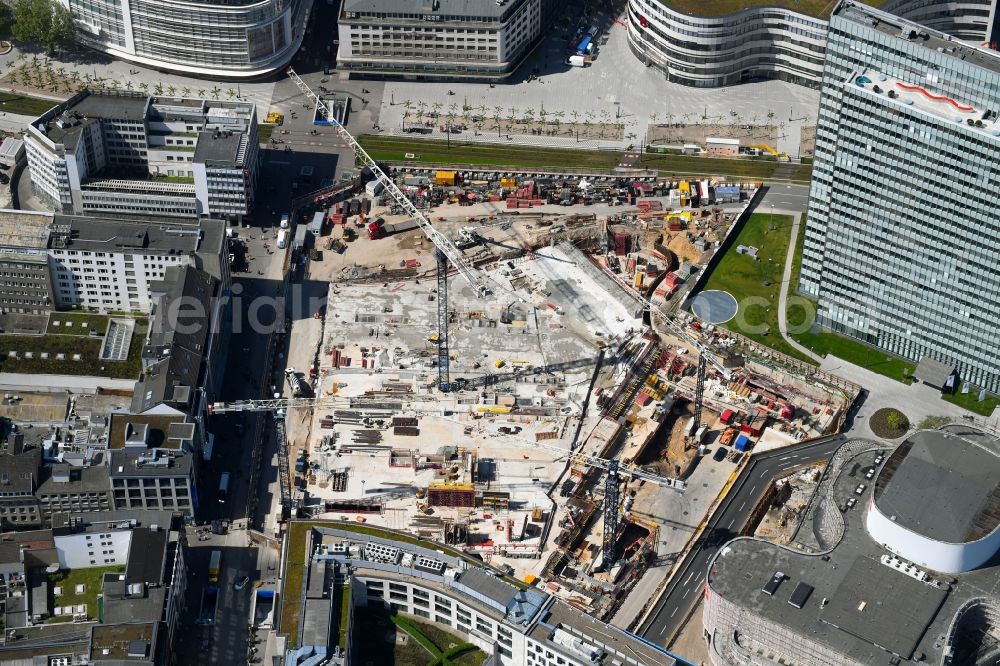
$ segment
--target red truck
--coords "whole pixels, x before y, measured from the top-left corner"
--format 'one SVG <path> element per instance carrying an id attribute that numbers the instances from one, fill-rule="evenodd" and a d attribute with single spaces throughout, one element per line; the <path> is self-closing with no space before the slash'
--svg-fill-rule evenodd
<path id="1" fill-rule="evenodd" d="M 383 237 L 384 234 L 382 229 L 377 222 L 373 221 L 367 225 L 368 236 L 370 240 L 375 240 Z"/>

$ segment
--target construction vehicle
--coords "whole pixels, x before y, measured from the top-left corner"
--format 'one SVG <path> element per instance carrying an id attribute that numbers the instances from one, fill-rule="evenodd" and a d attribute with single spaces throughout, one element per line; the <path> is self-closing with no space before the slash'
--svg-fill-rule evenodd
<path id="1" fill-rule="evenodd" d="M 308 387 L 305 382 L 293 368 L 290 367 L 285 369 L 285 375 L 292 393 L 293 397 L 297 398 L 305 396 L 309 392 Z"/>
<path id="2" fill-rule="evenodd" d="M 210 556 L 210 561 L 208 569 L 208 582 L 211 584 L 217 584 L 220 578 L 222 563 L 222 552 L 219 550 L 213 550 Z"/>
<path id="3" fill-rule="evenodd" d="M 771 155 L 780 161 L 790 161 L 790 158 L 787 153 L 780 153 L 774 148 L 768 145 L 762 144 L 750 146 L 751 149 Z"/>
<path id="4" fill-rule="evenodd" d="M 448 237 L 438 231 L 397 185 L 367 153 L 347 130 L 337 121 L 329 107 L 315 94 L 293 69 L 289 68 L 286 72 L 296 85 L 314 104 L 317 112 L 329 121 L 339 135 L 352 149 L 358 161 L 362 163 L 375 180 L 381 183 L 395 204 L 411 217 L 437 249 L 438 271 L 438 331 L 439 339 L 438 360 L 438 389 L 444 393 L 450 390 L 449 366 L 447 281 L 448 265 L 454 266 L 481 297 L 493 293 L 489 282 L 483 275 L 465 263 L 461 253 Z"/>

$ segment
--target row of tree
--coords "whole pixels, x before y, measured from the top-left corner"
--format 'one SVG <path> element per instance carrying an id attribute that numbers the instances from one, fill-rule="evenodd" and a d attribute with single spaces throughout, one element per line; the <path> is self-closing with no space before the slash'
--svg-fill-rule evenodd
<path id="1" fill-rule="evenodd" d="M 19 41 L 40 43 L 45 45 L 49 53 L 54 53 L 59 49 L 69 47 L 75 42 L 76 28 L 69 10 L 61 5 L 57 0 L 16 0 L 12 6 L 0 1 L 0 35 L 10 35 Z"/>

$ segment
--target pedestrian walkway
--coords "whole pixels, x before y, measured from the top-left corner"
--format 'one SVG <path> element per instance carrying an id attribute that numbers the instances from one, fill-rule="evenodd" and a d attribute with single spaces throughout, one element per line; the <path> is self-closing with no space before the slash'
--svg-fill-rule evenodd
<path id="1" fill-rule="evenodd" d="M 779 330 L 781 335 L 788 344 L 798 351 L 819 363 L 823 362 L 823 357 L 813 352 L 790 337 L 788 333 L 787 316 L 787 300 L 793 266 L 798 235 L 800 231 L 801 213 L 796 211 L 780 210 L 773 210 L 772 213 L 788 215 L 793 217 L 790 240 L 779 294 L 778 315 Z"/>
<path id="2" fill-rule="evenodd" d="M 919 383 L 908 385 L 876 373 L 829 354 L 822 360 L 821 369 L 833 373 L 858 384 L 865 388 L 868 394 L 863 404 L 859 409 L 852 426 L 848 431 L 852 437 L 864 437 L 878 439 L 868 426 L 868 417 L 878 409 L 890 407 L 900 410 L 909 420 L 912 429 L 925 418 L 932 416 L 942 416 L 958 419 L 969 417 L 971 413 L 957 405 L 943 400 L 940 392 L 932 387 Z M 993 417 L 1000 415 L 996 410 Z"/>

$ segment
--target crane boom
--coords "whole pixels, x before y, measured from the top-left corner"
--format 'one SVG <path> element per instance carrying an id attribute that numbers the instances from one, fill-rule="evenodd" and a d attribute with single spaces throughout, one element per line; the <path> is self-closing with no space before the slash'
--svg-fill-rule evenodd
<path id="1" fill-rule="evenodd" d="M 459 272 L 480 296 L 486 296 L 492 291 L 487 280 L 465 263 L 461 253 L 448 237 L 436 230 L 428 219 L 384 172 L 344 127 L 332 117 L 330 111 L 322 101 L 296 73 L 293 69 L 289 68 L 286 72 L 300 90 L 304 94 L 315 104 L 319 112 L 331 122 L 341 138 L 351 147 L 357 159 L 369 169 L 397 204 L 412 217 L 426 236 Z"/>
<path id="2" fill-rule="evenodd" d="M 621 476 L 630 477 L 650 482 L 662 487 L 684 492 L 688 484 L 683 480 L 667 477 L 644 470 L 639 467 L 631 465 L 624 465 L 617 461 L 605 459 L 542 442 L 521 438 L 504 437 L 503 439 L 508 439 L 566 457 L 573 462 L 615 473 Z"/>

